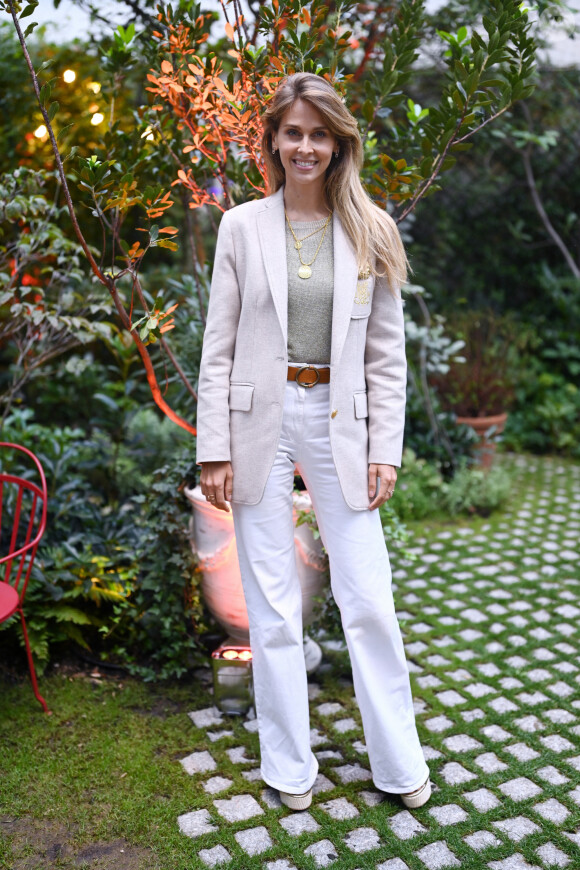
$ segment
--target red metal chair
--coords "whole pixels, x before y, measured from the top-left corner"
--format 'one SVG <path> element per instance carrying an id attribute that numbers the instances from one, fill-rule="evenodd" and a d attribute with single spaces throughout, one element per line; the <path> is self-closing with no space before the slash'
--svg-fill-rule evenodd
<path id="1" fill-rule="evenodd" d="M 4 575 L 0 582 L 0 624 L 18 611 L 20 615 L 34 694 L 46 713 L 50 712 L 44 699 L 39 692 L 23 609 L 23 602 L 39 542 L 45 530 L 47 510 L 47 486 L 43 469 L 37 457 L 28 449 L 15 444 L 0 442 L 0 448 L 10 448 L 22 452 L 34 462 L 40 479 L 40 486 L 28 480 L 0 470 L 0 536 L 3 530 L 2 521 L 4 516 L 9 522 L 4 524 L 11 527 L 7 544 L 2 545 L 0 537 L 0 566 L 5 565 Z"/>

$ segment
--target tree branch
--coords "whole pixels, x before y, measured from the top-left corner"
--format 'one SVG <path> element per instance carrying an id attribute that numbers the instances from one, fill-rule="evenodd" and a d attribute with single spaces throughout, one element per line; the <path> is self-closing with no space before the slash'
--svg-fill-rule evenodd
<path id="1" fill-rule="evenodd" d="M 120 319 L 124 327 L 131 335 L 141 357 L 145 370 L 148 383 L 153 399 L 162 412 L 178 425 L 195 436 L 196 429 L 172 409 L 163 398 L 148 351 L 138 335 L 132 330 L 130 319 L 122 303 L 114 282 L 101 271 L 92 254 L 79 226 L 53 128 L 47 112 L 40 98 L 40 89 L 38 80 L 14 6 L 14 0 L 8 0 L 11 15 L 31 77 L 36 96 L 48 133 L 73 228 L 93 272 L 97 278 L 109 291 Z"/>

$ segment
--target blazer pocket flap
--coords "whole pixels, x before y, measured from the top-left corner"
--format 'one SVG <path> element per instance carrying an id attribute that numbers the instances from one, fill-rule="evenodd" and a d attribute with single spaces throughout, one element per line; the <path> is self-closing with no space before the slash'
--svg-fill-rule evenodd
<path id="1" fill-rule="evenodd" d="M 245 411 L 250 411 L 252 405 L 253 393 L 255 388 L 255 384 L 245 383 L 231 383 L 229 394 L 229 406 L 230 410 Z"/>
<path id="2" fill-rule="evenodd" d="M 365 308 L 361 308 L 359 305 L 356 309 L 354 309 L 351 315 L 351 319 L 366 319 L 370 317 L 371 311 L 370 305 Z"/>
<path id="3" fill-rule="evenodd" d="M 368 400 L 366 391 L 357 391 L 354 394 L 355 418 L 359 419 L 368 417 Z"/>

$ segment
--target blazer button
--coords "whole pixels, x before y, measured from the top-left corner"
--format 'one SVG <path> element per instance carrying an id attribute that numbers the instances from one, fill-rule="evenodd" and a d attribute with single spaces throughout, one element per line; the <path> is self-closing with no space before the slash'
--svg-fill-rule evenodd
<path id="1" fill-rule="evenodd" d="M 334 409 L 331 414 L 331 418 L 334 419 L 336 416 L 338 412 L 338 410 L 336 409 Z"/>

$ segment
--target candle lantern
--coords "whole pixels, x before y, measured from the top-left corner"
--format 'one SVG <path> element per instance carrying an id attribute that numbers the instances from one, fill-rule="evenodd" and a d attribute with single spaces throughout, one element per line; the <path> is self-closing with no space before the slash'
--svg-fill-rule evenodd
<path id="1" fill-rule="evenodd" d="M 230 644 L 223 644 L 211 654 L 213 675 L 214 697 L 215 706 L 224 713 L 231 715 L 246 715 L 253 703 L 252 656 L 251 650 L 247 647 Z"/>

